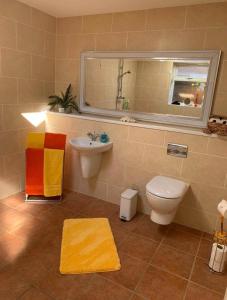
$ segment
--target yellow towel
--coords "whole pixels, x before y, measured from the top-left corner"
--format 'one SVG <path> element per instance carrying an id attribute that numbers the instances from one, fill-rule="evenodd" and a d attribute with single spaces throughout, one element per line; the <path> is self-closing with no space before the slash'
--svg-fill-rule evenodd
<path id="1" fill-rule="evenodd" d="M 68 219 L 64 221 L 61 251 L 60 272 L 63 274 L 75 274 L 97 272 L 116 271 L 121 268 L 120 262 L 111 230 L 108 219 L 104 218 L 93 218 L 88 219 L 84 218 L 85 219 Z"/>
<path id="2" fill-rule="evenodd" d="M 52 149 L 44 149 L 44 196 L 49 197 L 62 195 L 62 184 L 63 168 L 64 150 Z"/>
<path id="3" fill-rule="evenodd" d="M 27 137 L 27 148 L 44 148 L 45 133 L 41 133 L 31 132 L 33 133 L 29 133 Z"/>

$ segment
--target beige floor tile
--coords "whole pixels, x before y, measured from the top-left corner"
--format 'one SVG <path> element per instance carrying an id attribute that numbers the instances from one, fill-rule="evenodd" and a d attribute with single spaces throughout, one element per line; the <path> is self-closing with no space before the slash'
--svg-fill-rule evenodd
<path id="1" fill-rule="evenodd" d="M 161 246 L 158 250 L 153 257 L 151 261 L 151 264 L 157 267 L 159 267 L 165 270 L 188 279 L 191 271 L 193 262 L 194 260 L 194 256 L 186 254 L 173 248 L 166 246 Z"/>
<path id="2" fill-rule="evenodd" d="M 196 236 L 190 233 L 186 232 L 179 231 L 174 229 L 171 229 L 168 233 L 166 237 L 163 242 L 163 245 L 171 246 L 172 247 L 185 252 L 192 255 L 195 255 L 198 248 L 200 239 Z"/>
<path id="3" fill-rule="evenodd" d="M 185 300 L 199 300 L 203 299 L 210 300 L 222 300 L 223 298 L 222 296 L 212 291 L 208 290 L 207 289 L 192 283 L 190 283 L 187 290 L 186 295 L 186 296 Z"/>
<path id="4" fill-rule="evenodd" d="M 130 289 L 134 290 L 141 276 L 144 272 L 148 266 L 148 264 L 142 261 L 129 256 L 121 252 L 120 251 L 121 270 L 112 272 L 109 272 L 103 273 L 100 275 L 111 280 L 129 289 Z"/>
<path id="5" fill-rule="evenodd" d="M 197 258 L 196 261 L 192 275 L 191 280 L 194 282 L 213 290 L 220 293 L 224 294 L 226 288 L 227 280 L 227 274 L 222 275 L 215 273 L 211 272 L 208 266 L 207 262 L 208 261 L 203 259 Z"/>
<path id="6" fill-rule="evenodd" d="M 145 274 L 143 278 L 136 289 L 137 292 L 148 299 L 162 300 L 166 299 L 171 300 L 178 300 L 182 299 L 186 288 L 187 281 L 161 270 L 157 269 L 151 266 Z"/>

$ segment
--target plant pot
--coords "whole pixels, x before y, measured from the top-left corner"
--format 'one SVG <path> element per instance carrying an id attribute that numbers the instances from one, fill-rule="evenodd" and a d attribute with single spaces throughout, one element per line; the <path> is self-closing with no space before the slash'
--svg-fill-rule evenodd
<path id="1" fill-rule="evenodd" d="M 65 111 L 65 109 L 61 107 L 58 108 L 59 113 L 64 113 Z"/>

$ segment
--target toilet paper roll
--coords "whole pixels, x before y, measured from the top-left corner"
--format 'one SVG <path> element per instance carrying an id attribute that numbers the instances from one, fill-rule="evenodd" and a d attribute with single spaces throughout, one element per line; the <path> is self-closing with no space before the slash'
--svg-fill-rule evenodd
<path id="1" fill-rule="evenodd" d="M 217 272 L 223 272 L 225 266 L 225 262 L 227 257 L 226 252 L 227 254 L 227 247 L 224 245 L 219 244 L 217 243 L 213 243 L 210 260 L 209 263 L 209 267 L 213 270 Z"/>
<path id="2" fill-rule="evenodd" d="M 227 201 L 223 199 L 218 205 L 217 208 L 220 213 L 223 217 L 227 219 Z"/>

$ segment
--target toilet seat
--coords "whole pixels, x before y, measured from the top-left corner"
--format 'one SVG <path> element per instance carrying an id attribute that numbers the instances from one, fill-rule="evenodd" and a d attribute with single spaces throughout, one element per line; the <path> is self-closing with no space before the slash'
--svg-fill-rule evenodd
<path id="1" fill-rule="evenodd" d="M 169 199 L 169 201 L 172 200 L 177 199 L 180 197 L 174 198 L 168 198 L 162 197 L 148 191 L 146 191 L 146 195 L 149 196 L 150 195 L 151 196 L 155 196 L 156 198 L 161 200 L 162 201 L 166 201 L 166 203 Z"/>
<path id="2" fill-rule="evenodd" d="M 186 191 L 188 187 L 188 184 L 182 181 L 175 179 L 163 176 L 155 176 L 151 181 L 147 183 L 146 188 L 147 193 L 163 199 L 163 200 L 174 199 L 180 198 Z"/>

